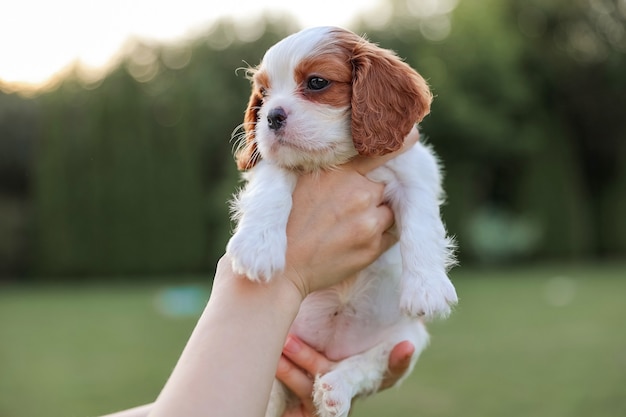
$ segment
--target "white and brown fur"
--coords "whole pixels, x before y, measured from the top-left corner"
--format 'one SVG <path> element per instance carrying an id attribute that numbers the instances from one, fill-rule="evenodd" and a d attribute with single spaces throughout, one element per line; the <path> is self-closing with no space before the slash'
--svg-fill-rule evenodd
<path id="1" fill-rule="evenodd" d="M 252 71 L 252 92 L 244 120 L 245 137 L 236 155 L 238 167 L 245 172 L 246 186 L 233 200 L 233 215 L 238 225 L 227 247 L 235 271 L 259 282 L 268 281 L 285 267 L 286 226 L 291 208 L 291 196 L 299 173 L 333 168 L 359 155 L 376 157 L 399 149 L 408 133 L 430 110 L 432 94 L 421 76 L 392 52 L 381 48 L 346 30 L 333 27 L 320 27 L 301 31 L 282 40 L 267 51 L 260 65 Z M 393 209 L 400 241 L 353 280 L 310 294 L 304 301 L 290 331 L 338 364 L 328 373 L 317 376 L 312 394 L 320 417 L 347 416 L 353 397 L 376 393 L 386 372 L 390 351 L 399 341 L 410 340 L 416 349 L 410 369 L 429 340 L 422 320 L 448 315 L 458 296 L 446 273 L 453 261 L 451 240 L 447 236 L 439 211 L 443 193 L 439 165 L 431 149 L 419 141 L 415 146 L 369 174 L 369 179 L 385 183 L 385 197 Z M 266 417 L 278 417 L 295 399 L 280 383 L 275 382 Z"/>

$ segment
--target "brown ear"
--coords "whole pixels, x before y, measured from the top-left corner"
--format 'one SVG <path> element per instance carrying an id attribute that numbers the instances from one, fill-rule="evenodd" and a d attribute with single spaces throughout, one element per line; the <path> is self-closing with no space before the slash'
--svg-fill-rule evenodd
<path id="1" fill-rule="evenodd" d="M 352 116 L 351 127 L 355 147 L 360 155 L 371 156 L 379 156 L 399 149 L 402 145 L 404 138 L 416 123 L 420 121 L 429 113 L 432 94 L 425 80 L 414 70 L 392 52 L 363 40 L 354 48 L 353 60 Z"/>
<path id="2" fill-rule="evenodd" d="M 258 112 L 262 104 L 262 97 L 258 89 L 253 87 L 253 90 L 249 100 L 248 106 L 245 112 L 243 125 L 245 134 L 245 143 L 240 146 L 235 155 L 235 157 L 238 169 L 243 171 L 250 169 L 255 166 L 260 159 L 260 155 L 258 151 L 255 136 L 255 129 L 258 118 Z"/>

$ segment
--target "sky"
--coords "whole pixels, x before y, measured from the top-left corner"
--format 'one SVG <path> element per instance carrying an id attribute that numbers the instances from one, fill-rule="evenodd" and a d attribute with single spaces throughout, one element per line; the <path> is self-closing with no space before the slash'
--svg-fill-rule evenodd
<path id="1" fill-rule="evenodd" d="M 380 0 L 317 0 L 313 2 L 293 0 L 73 0 L 11 0 L 4 2 L 0 16 L 0 82 L 30 88 L 43 84 L 53 76 L 77 61 L 87 68 L 104 68 L 130 37 L 170 42 L 192 37 L 220 17 L 229 16 L 239 19 L 252 20 L 264 11 L 293 14 L 302 27 L 318 25 L 334 25 L 347 26 L 353 17 L 364 12 L 373 12 L 382 4 Z"/>

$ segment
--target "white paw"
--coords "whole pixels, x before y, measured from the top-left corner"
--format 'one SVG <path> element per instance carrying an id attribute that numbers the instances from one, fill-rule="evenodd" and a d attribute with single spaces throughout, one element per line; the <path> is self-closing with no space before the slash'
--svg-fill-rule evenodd
<path id="1" fill-rule="evenodd" d="M 403 285 L 400 303 L 401 310 L 407 315 L 413 317 L 423 317 L 427 319 L 431 319 L 439 317 L 446 318 L 451 312 L 451 307 L 459 302 L 454 286 L 444 273 L 432 275 L 423 274 L 428 279 L 419 279 L 413 276 L 409 277 L 403 277 Z"/>
<path id="2" fill-rule="evenodd" d="M 243 274 L 253 281 L 267 282 L 276 274 L 284 270 L 285 264 L 286 242 L 286 236 L 282 236 L 278 233 L 268 233 L 261 237 L 254 236 L 254 234 L 246 234 L 244 230 L 234 234 L 228 243 L 226 250 L 231 259 L 233 271 L 238 274 Z"/>
<path id="3" fill-rule="evenodd" d="M 320 417 L 347 417 L 349 413 L 352 399 L 351 391 L 339 377 L 331 372 L 317 378 L 314 386 L 313 399 Z"/>

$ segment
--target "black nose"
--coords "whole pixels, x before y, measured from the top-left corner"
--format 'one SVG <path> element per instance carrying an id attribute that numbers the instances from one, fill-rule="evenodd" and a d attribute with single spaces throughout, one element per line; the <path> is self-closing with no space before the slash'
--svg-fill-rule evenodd
<path id="1" fill-rule="evenodd" d="M 278 130 L 284 126 L 286 122 L 287 116 L 285 111 L 282 107 L 278 107 L 271 110 L 268 114 L 267 119 L 269 128 L 273 130 Z"/>

